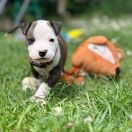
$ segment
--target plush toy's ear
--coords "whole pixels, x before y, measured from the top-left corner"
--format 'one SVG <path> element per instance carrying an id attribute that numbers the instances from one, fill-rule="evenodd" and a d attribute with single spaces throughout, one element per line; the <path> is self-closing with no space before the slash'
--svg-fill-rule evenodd
<path id="1" fill-rule="evenodd" d="M 51 21 L 50 22 L 50 23 L 54 30 L 56 35 L 60 35 L 59 34 L 61 30 L 62 26 L 61 22 Z"/>
<path id="2" fill-rule="evenodd" d="M 22 31 L 24 35 L 26 35 L 29 29 L 32 24 L 32 22 L 27 22 L 29 23 L 24 23 L 20 24 L 20 28 Z"/>

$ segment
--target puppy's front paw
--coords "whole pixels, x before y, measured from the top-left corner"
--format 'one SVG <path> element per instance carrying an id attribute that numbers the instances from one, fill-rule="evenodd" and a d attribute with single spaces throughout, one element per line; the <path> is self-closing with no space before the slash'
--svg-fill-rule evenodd
<path id="1" fill-rule="evenodd" d="M 22 82 L 22 87 L 24 91 L 28 89 L 35 90 L 40 84 L 41 83 L 40 80 L 36 79 L 32 77 L 25 77 Z"/>
<path id="2" fill-rule="evenodd" d="M 31 97 L 30 98 L 30 102 L 41 103 L 42 104 L 46 104 L 46 100 L 45 102 L 44 98 L 36 97 L 37 96 L 33 96 Z"/>

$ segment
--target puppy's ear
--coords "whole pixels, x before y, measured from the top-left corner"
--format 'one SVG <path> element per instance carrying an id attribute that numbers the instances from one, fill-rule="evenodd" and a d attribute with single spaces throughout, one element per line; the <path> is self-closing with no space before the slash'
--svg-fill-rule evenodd
<path id="1" fill-rule="evenodd" d="M 30 23 L 25 24 L 27 23 L 22 23 L 14 27 L 9 31 L 7 32 L 8 34 L 12 33 L 18 29 L 19 27 L 21 29 L 24 35 L 26 35 L 29 29 L 32 24 L 32 22 L 28 22 Z"/>
<path id="2" fill-rule="evenodd" d="M 50 22 L 50 23 L 54 30 L 56 35 L 59 35 L 60 32 L 62 27 L 62 23 L 61 22 L 51 21 Z"/>
<path id="3" fill-rule="evenodd" d="M 24 35 L 26 35 L 28 31 L 32 24 L 32 22 L 27 22 L 29 23 L 24 23 L 20 24 L 20 28 L 22 31 Z"/>

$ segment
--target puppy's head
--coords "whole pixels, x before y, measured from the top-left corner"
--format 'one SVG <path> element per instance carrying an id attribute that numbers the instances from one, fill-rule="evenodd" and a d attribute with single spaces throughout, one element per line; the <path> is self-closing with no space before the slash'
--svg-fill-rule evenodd
<path id="1" fill-rule="evenodd" d="M 28 51 L 29 51 L 29 56 L 33 61 L 41 63 L 42 62 L 46 62 L 51 61 L 54 57 L 56 53 L 58 46 L 59 48 L 58 38 L 57 40 L 57 35 L 59 35 L 61 28 L 61 24 L 58 22 L 51 22 L 43 20 L 39 20 L 27 24 L 23 24 L 21 25 L 21 29 L 26 38 Z"/>

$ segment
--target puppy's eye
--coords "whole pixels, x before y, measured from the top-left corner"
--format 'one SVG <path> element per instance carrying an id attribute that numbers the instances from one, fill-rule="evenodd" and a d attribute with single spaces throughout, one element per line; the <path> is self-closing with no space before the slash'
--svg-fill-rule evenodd
<path id="1" fill-rule="evenodd" d="M 31 38 L 27 39 L 29 45 L 33 44 L 35 42 L 35 38 Z"/>
<path id="2" fill-rule="evenodd" d="M 52 38 L 48 41 L 53 42 L 54 42 L 54 39 Z"/>

